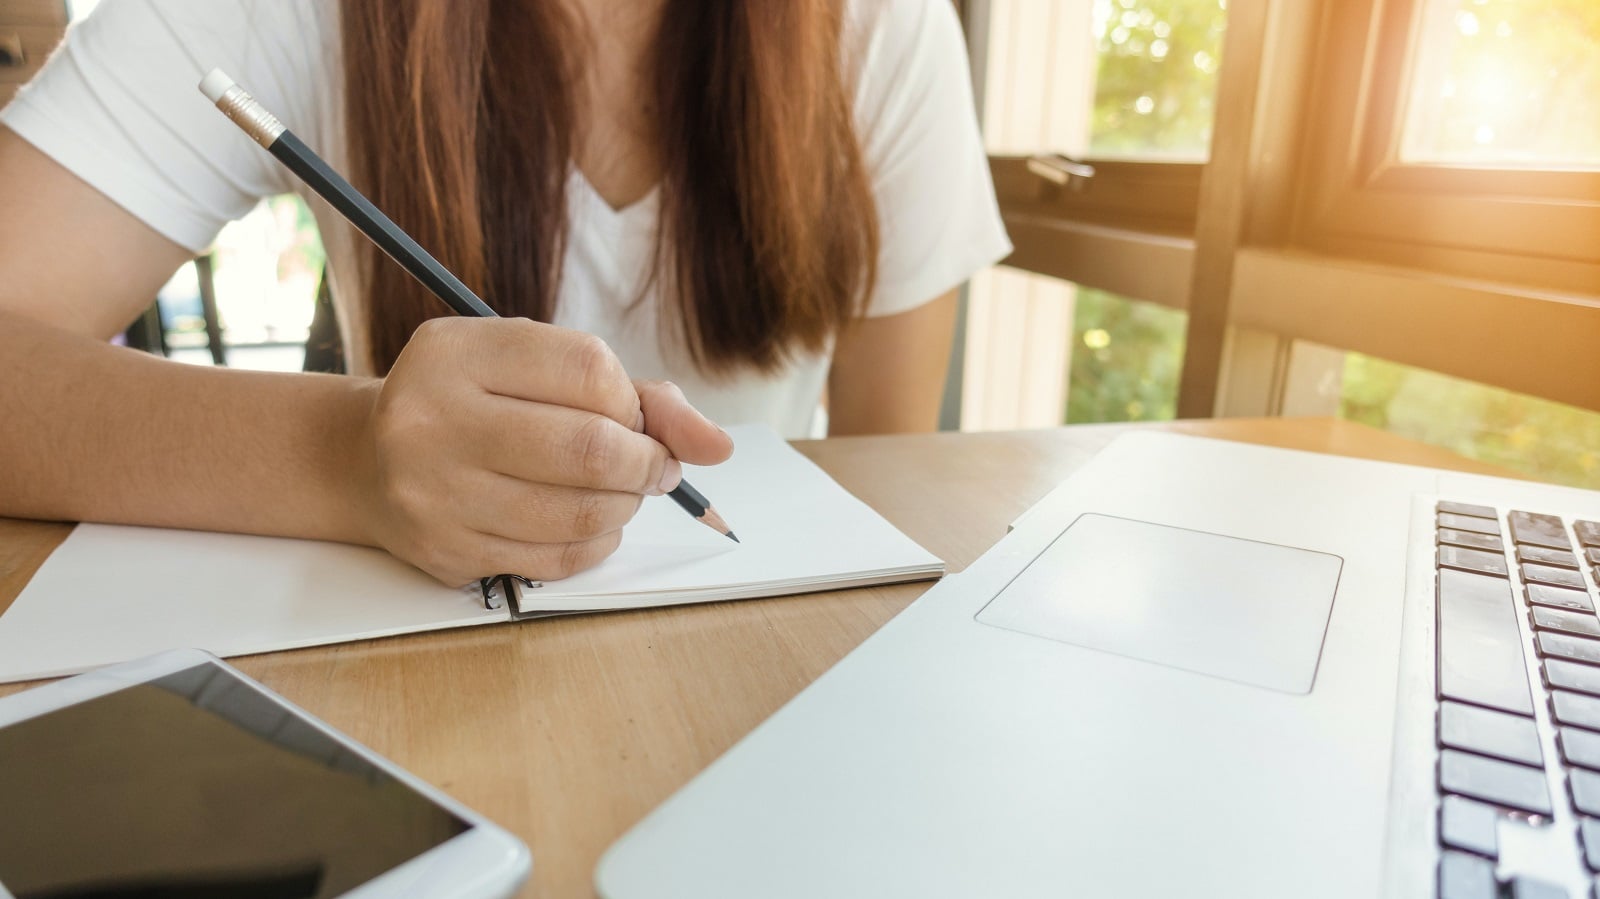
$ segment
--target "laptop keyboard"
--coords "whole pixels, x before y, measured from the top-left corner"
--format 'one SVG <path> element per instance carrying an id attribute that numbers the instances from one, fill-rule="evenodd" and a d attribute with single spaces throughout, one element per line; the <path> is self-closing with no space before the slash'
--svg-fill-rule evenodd
<path id="1" fill-rule="evenodd" d="M 1441 501 L 1436 508 L 1437 671 L 1438 699 L 1437 718 L 1440 857 L 1437 879 L 1439 899 L 1541 899 L 1570 896 L 1565 888 L 1538 878 L 1538 872 L 1506 871 L 1500 862 L 1499 827 L 1506 818 L 1527 827 L 1555 827 L 1556 805 L 1569 802 L 1577 822 L 1569 845 L 1595 879 L 1593 897 L 1600 899 L 1600 619 L 1596 613 L 1594 583 L 1600 583 L 1600 521 L 1565 521 L 1556 516 L 1513 510 L 1504 515 L 1487 506 Z M 1557 732 L 1558 758 L 1544 751 L 1535 715 L 1535 704 L 1546 707 Z M 1546 770 L 1556 771 L 1567 795 L 1552 797 Z M 1530 682 L 1527 661 L 1531 652 L 1541 676 Z M 1533 643 L 1526 645 L 1518 617 L 1526 617 Z"/>

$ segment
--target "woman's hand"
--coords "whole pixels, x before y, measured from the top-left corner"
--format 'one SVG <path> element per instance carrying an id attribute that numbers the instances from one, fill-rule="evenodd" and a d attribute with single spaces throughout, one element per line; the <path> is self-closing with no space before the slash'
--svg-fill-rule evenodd
<path id="1" fill-rule="evenodd" d="M 607 344 L 591 335 L 521 319 L 439 318 L 419 328 L 376 393 L 365 435 L 365 506 L 368 540 L 452 586 L 502 572 L 553 581 L 594 565 L 618 548 L 622 528 L 638 509 L 643 496 L 668 492 L 681 481 L 681 461 L 711 465 L 728 459 L 733 447 L 727 435 L 694 409 L 675 386 L 662 382 L 631 382 Z"/>

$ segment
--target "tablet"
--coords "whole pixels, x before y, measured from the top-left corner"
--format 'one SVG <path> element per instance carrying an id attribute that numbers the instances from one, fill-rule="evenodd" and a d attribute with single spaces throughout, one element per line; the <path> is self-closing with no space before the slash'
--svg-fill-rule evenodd
<path id="1" fill-rule="evenodd" d="M 323 897 L 492 897 L 512 894 L 532 868 L 528 850 L 515 837 L 319 721 L 207 653 L 184 649 L 108 668 L 0 699 L 0 896 L 25 899 L 101 899 L 105 897 L 316 899 Z"/>

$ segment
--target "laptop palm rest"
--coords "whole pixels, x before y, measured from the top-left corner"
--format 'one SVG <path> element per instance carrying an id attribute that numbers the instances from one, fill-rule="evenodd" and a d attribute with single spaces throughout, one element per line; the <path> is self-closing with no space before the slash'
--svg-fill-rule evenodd
<path id="1" fill-rule="evenodd" d="M 1092 513 L 1081 515 L 976 615 L 982 624 L 1247 684 L 1293 693 L 1308 693 L 1312 686 L 1342 566 L 1340 557 L 1324 553 Z"/>

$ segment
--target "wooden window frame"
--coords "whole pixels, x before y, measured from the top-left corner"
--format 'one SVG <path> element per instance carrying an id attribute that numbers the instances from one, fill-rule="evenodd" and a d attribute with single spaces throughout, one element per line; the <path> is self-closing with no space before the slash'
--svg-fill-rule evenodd
<path id="1" fill-rule="evenodd" d="M 1210 157 L 1203 166 L 1087 159 L 1098 171 L 1080 190 L 1053 185 L 1028 172 L 1022 156 L 992 159 L 998 196 L 1017 251 L 1006 264 L 1188 311 L 1189 321 L 1178 415 L 1278 414 L 1306 407 L 1290 398 L 1297 354 L 1336 368 L 1346 349 L 1600 411 L 1600 232 L 1600 173 L 1401 163 L 1398 151 L 1420 0 L 1231 0 Z"/>
<path id="2" fill-rule="evenodd" d="M 1301 248 L 1445 273 L 1591 295 L 1600 292 L 1600 171 L 1491 167 L 1402 161 L 1400 150 L 1412 89 L 1411 76 L 1427 0 L 1344 0 L 1324 4 L 1316 69 L 1318 75 L 1309 108 L 1324 111 L 1308 122 L 1302 194 L 1295 213 L 1293 244 Z"/>
<path id="3" fill-rule="evenodd" d="M 1194 245 L 1193 238 L 1203 165 L 1192 163 L 1133 163 L 1117 160 L 1089 159 L 1095 171 L 1092 178 L 1062 186 L 1040 177 L 1027 168 L 1028 157 L 992 157 L 991 170 L 1007 228 L 1015 249 L 1006 265 L 1179 309 L 1186 308 Z"/>

